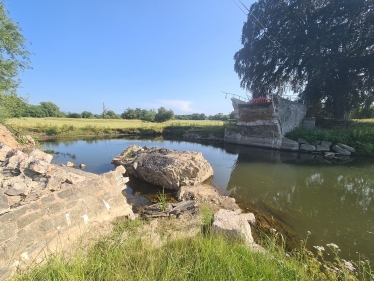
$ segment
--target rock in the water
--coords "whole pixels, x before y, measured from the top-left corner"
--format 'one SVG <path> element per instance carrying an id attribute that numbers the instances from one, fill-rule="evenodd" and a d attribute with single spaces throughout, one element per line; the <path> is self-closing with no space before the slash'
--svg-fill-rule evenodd
<path id="1" fill-rule="evenodd" d="M 341 147 L 351 152 L 352 153 L 356 153 L 356 150 L 354 148 L 344 144 L 339 143 L 337 144 L 340 148 Z"/>
<path id="2" fill-rule="evenodd" d="M 78 166 L 82 169 L 83 169 L 87 166 L 85 164 L 81 164 Z"/>
<path id="3" fill-rule="evenodd" d="M 301 144 L 308 144 L 310 143 L 306 140 L 302 138 L 298 138 L 298 142 Z"/>
<path id="4" fill-rule="evenodd" d="M 332 144 L 332 142 L 326 141 L 321 141 L 320 145 L 321 144 L 323 146 L 330 147 Z"/>
<path id="5" fill-rule="evenodd" d="M 68 167 L 75 167 L 77 166 L 73 163 L 69 161 L 68 161 L 66 165 Z"/>
<path id="6" fill-rule="evenodd" d="M 178 190 L 182 186 L 188 186 L 200 184 L 209 178 L 213 176 L 213 170 L 210 164 L 204 158 L 200 152 L 170 150 L 163 148 L 155 148 L 145 149 L 139 146 L 130 146 L 111 161 L 116 166 L 123 165 L 129 174 L 151 183 L 165 188 Z"/>
<path id="7" fill-rule="evenodd" d="M 335 145 L 332 147 L 332 151 L 333 149 L 334 151 L 339 153 L 343 155 L 349 156 L 351 153 L 350 151 L 337 145 Z"/>
<path id="8" fill-rule="evenodd" d="M 309 151 L 307 152 L 312 152 L 316 150 L 316 147 L 314 145 L 306 144 L 302 143 L 300 146 L 300 150 Z"/>
<path id="9" fill-rule="evenodd" d="M 330 147 L 328 146 L 320 145 L 316 145 L 316 151 L 319 152 L 326 152 L 330 151 Z"/>

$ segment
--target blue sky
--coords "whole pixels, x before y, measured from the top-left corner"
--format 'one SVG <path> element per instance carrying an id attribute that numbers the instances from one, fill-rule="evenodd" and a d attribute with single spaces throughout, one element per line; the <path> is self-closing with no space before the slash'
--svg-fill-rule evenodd
<path id="1" fill-rule="evenodd" d="M 29 50 L 34 54 L 31 58 L 33 69 L 25 71 L 21 76 L 22 83 L 18 93 L 23 96 L 29 95 L 29 103 L 34 104 L 44 101 L 50 101 L 58 105 L 61 111 L 80 112 L 86 110 L 100 114 L 103 105 L 117 113 L 121 113 L 127 108 L 137 108 L 156 109 L 162 106 L 172 110 L 177 114 L 203 113 L 207 114 L 228 113 L 232 111 L 231 101 L 221 91 L 246 96 L 246 91 L 240 88 L 240 81 L 234 70 L 233 54 L 241 48 L 241 32 L 246 16 L 231 0 L 189 0 L 146 0 L 142 1 L 128 0 L 111 0 L 107 1 L 87 0 L 6 0 L 6 7 L 10 12 L 10 17 L 22 27 L 22 33 L 31 44 L 27 44 Z M 249 7 L 253 2 L 243 1 Z"/>

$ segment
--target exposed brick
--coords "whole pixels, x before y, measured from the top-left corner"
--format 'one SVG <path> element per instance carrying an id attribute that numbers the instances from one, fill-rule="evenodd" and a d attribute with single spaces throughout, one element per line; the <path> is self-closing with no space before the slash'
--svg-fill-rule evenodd
<path id="1" fill-rule="evenodd" d="M 39 230 L 43 232 L 44 233 L 46 233 L 57 230 L 57 228 L 62 226 L 65 225 L 64 218 L 63 220 L 63 215 L 57 215 L 59 216 L 49 217 L 44 219 L 39 225 Z"/>
<path id="2" fill-rule="evenodd" d="M 50 194 L 47 196 L 41 198 L 41 202 L 43 206 L 44 205 L 48 203 L 50 203 L 54 201 L 55 201 L 55 197 L 53 193 L 51 194 Z"/>
<path id="3" fill-rule="evenodd" d="M 16 230 L 17 230 L 15 226 L 11 224 L 7 223 L 8 224 L 3 224 L 0 229 L 0 243 L 1 243 L 10 238 L 15 236 L 16 234 Z"/>
<path id="4" fill-rule="evenodd" d="M 73 188 L 68 188 L 70 189 L 66 189 L 61 191 L 57 193 L 57 197 L 63 199 L 69 198 L 69 197 L 73 196 L 76 192 L 77 191 Z"/>
<path id="5" fill-rule="evenodd" d="M 0 195 L 0 212 L 5 210 L 9 209 L 9 207 L 8 200 L 6 195 Z M 1 185 L 1 181 L 0 183 Z"/>
<path id="6" fill-rule="evenodd" d="M 62 211 L 66 208 L 64 202 L 58 202 L 51 204 L 48 208 L 50 216 L 51 215 L 56 214 L 61 212 Z"/>
<path id="7" fill-rule="evenodd" d="M 0 216 L 0 224 L 8 222 L 13 222 L 17 220 L 20 216 L 26 213 L 29 209 L 29 207 L 27 206 L 23 206 L 21 207 L 20 207 L 15 210 L 8 213 L 4 214 Z"/>
<path id="8" fill-rule="evenodd" d="M 32 212 L 34 213 L 27 214 L 21 217 L 17 220 L 17 226 L 21 229 L 39 219 L 43 217 L 46 212 L 45 210 L 39 210 L 41 211 Z"/>

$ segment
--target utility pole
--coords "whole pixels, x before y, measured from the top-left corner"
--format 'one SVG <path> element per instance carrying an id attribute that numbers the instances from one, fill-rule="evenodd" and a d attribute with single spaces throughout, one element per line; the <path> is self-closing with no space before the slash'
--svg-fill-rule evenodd
<path id="1" fill-rule="evenodd" d="M 103 107 L 102 118 L 105 119 L 105 115 L 107 110 L 104 103 L 103 102 Z"/>

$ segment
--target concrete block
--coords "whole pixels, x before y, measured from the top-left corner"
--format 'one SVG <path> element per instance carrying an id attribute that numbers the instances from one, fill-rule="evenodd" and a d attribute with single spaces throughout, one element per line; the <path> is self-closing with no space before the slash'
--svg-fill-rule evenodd
<path id="1" fill-rule="evenodd" d="M 312 152 L 316 150 L 316 147 L 314 145 L 306 144 L 304 144 L 304 143 L 300 145 L 300 150 L 309 151 L 307 152 Z"/>
<path id="2" fill-rule="evenodd" d="M 44 234 L 49 233 L 49 232 L 58 230 L 58 227 L 64 226 L 66 224 L 63 215 L 58 215 L 56 216 L 50 217 L 43 219 L 43 220 L 39 225 L 38 229 L 44 233 Z"/>
<path id="3" fill-rule="evenodd" d="M 350 151 L 341 147 L 337 145 L 334 145 L 332 148 L 332 150 L 346 156 L 348 156 L 352 153 Z"/>
<path id="4" fill-rule="evenodd" d="M 8 224 L 3 224 L 0 229 L 0 243 L 1 243 L 15 236 L 16 235 L 16 231 L 17 229 L 13 224 L 7 223 Z"/>
<path id="5" fill-rule="evenodd" d="M 47 210 L 42 210 L 27 214 L 17 219 L 17 224 L 18 228 L 22 229 L 23 228 L 37 220 L 42 218 L 45 215 L 46 211 Z"/>
<path id="6" fill-rule="evenodd" d="M 59 213 L 60 213 L 64 210 L 66 209 L 65 203 L 63 202 L 55 202 L 57 203 L 52 203 L 48 208 L 49 215 L 53 215 Z"/>
<path id="7" fill-rule="evenodd" d="M 326 141 L 321 141 L 321 145 L 324 146 L 328 146 L 329 148 L 332 144 L 332 142 Z"/>
<path id="8" fill-rule="evenodd" d="M 57 197 L 63 199 L 69 198 L 70 197 L 74 195 L 75 195 L 76 190 L 73 188 L 68 188 L 70 189 L 66 189 L 61 191 L 57 193 Z"/>
<path id="9" fill-rule="evenodd" d="M 0 195 L 0 214 L 9 209 L 10 205 L 9 207 L 7 196 L 5 195 Z"/>
<path id="10" fill-rule="evenodd" d="M 11 222 L 15 222 L 19 217 L 23 215 L 28 211 L 29 211 L 29 207 L 27 206 L 23 206 L 18 208 L 13 211 L 12 209 L 12 211 L 1 216 L 0 217 L 0 225 L 4 223 Z"/>
<path id="11" fill-rule="evenodd" d="M 50 194 L 41 198 L 41 201 L 42 205 L 45 205 L 54 201 L 55 201 L 55 196 L 52 192 L 52 194 Z"/>

